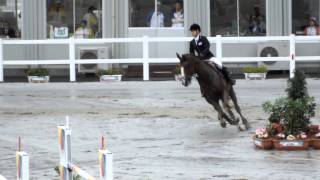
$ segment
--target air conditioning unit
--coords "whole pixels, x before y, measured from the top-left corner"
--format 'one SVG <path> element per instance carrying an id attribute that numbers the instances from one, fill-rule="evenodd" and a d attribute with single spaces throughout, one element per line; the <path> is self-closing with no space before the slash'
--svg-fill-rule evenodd
<path id="1" fill-rule="evenodd" d="M 288 57 L 289 55 L 289 42 L 266 42 L 262 43 L 258 43 L 257 48 L 257 56 L 260 57 Z M 268 70 L 289 70 L 289 62 L 277 61 L 265 61 L 263 62 L 258 62 L 259 67 L 260 66 L 265 65 L 263 66 L 267 66 Z"/>
<path id="2" fill-rule="evenodd" d="M 77 59 L 110 59 L 111 57 L 111 48 L 109 47 L 80 47 L 78 48 L 77 49 Z M 107 69 L 111 67 L 111 64 L 78 64 L 78 72 L 81 73 L 94 73 L 98 70 L 96 69 Z"/>

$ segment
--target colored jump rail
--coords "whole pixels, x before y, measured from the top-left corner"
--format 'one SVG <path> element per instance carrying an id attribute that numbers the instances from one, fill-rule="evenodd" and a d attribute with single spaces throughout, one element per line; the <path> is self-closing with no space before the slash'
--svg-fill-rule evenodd
<path id="1" fill-rule="evenodd" d="M 71 129 L 69 128 L 68 117 L 67 118 L 67 122 L 66 126 L 58 126 L 58 132 L 60 155 L 60 164 L 59 168 L 60 176 L 60 180 L 72 180 L 74 173 L 80 176 L 85 179 L 90 180 L 95 180 L 95 178 L 85 171 L 76 165 L 72 163 L 71 158 Z M 98 152 L 100 169 L 100 180 L 113 180 L 113 154 L 109 151 L 105 149 L 103 136 L 101 142 L 101 147 Z M 29 155 L 25 152 L 21 150 L 21 140 L 19 136 L 19 145 L 18 150 L 16 153 L 16 174 L 17 180 L 29 180 Z M 0 175 L 0 180 L 8 180 L 4 176 Z"/>

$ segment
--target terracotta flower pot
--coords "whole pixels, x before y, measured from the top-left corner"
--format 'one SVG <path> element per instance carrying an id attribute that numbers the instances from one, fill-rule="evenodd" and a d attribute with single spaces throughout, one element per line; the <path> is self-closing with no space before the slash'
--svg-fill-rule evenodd
<path id="1" fill-rule="evenodd" d="M 294 140 L 278 139 L 274 139 L 273 142 L 274 147 L 278 150 L 307 150 L 309 148 L 309 144 L 310 140 L 308 139 L 300 139 Z"/>
<path id="2" fill-rule="evenodd" d="M 272 138 L 262 139 L 258 138 L 255 136 L 253 136 L 253 141 L 255 146 L 260 149 L 264 149 L 266 150 L 273 149 L 273 142 Z"/>
<path id="3" fill-rule="evenodd" d="M 320 138 L 312 137 L 310 140 L 310 146 L 314 148 L 315 149 L 320 149 Z"/>

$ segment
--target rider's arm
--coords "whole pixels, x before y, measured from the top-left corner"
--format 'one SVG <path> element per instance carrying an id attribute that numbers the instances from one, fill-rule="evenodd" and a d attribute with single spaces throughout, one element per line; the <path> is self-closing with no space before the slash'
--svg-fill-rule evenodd
<path id="1" fill-rule="evenodd" d="M 189 47 L 189 53 L 195 55 L 195 51 L 194 53 L 195 49 L 193 45 L 191 40 Z"/>
<path id="2" fill-rule="evenodd" d="M 200 56 L 204 57 L 204 56 L 210 52 L 210 44 L 207 38 L 203 36 L 202 35 L 203 41 L 203 45 L 205 48 L 201 53 L 200 51 Z"/>

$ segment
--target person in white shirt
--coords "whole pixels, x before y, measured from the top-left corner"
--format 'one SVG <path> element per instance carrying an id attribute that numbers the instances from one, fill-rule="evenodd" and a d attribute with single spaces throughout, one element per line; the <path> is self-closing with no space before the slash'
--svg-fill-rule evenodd
<path id="1" fill-rule="evenodd" d="M 178 1 L 175 3 L 175 7 L 172 13 L 171 22 L 172 20 L 172 27 L 184 27 L 184 16 L 182 6 L 180 1 Z"/>
<path id="2" fill-rule="evenodd" d="M 90 28 L 93 32 L 93 34 L 96 34 L 98 31 L 98 22 L 99 24 L 98 18 L 94 13 L 95 10 L 97 10 L 94 6 L 90 6 L 88 9 L 87 13 L 84 15 L 83 20 L 85 20 L 87 23 L 88 28 Z"/>
<path id="3" fill-rule="evenodd" d="M 164 27 L 164 15 L 161 11 L 161 3 L 159 2 L 157 2 L 157 10 L 156 12 L 154 11 L 151 16 L 151 17 L 148 18 L 150 27 Z"/>
<path id="4" fill-rule="evenodd" d="M 75 36 L 73 37 L 78 38 L 94 38 L 93 31 L 87 26 L 87 22 L 84 20 L 82 20 L 80 25 L 81 26 L 77 28 L 75 32 Z"/>

